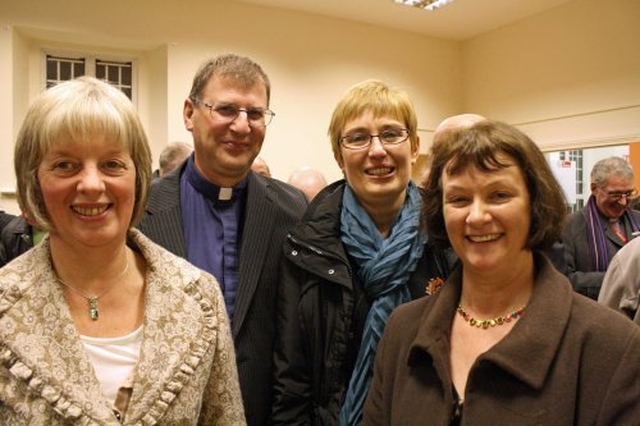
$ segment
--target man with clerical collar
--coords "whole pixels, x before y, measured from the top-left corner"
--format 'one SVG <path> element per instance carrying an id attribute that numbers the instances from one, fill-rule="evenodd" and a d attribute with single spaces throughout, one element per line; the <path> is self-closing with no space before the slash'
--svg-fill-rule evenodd
<path id="1" fill-rule="evenodd" d="M 275 114 L 269 109 L 270 82 L 261 67 L 251 59 L 233 54 L 226 54 L 207 61 L 195 75 L 190 94 L 184 103 L 183 114 L 186 129 L 192 133 L 194 152 L 177 170 L 152 184 L 147 210 L 138 228 L 154 241 L 215 276 L 220 284 L 231 320 L 240 382 L 248 425 L 264 425 L 270 423 L 271 407 L 271 381 L 278 273 L 283 243 L 289 228 L 299 220 L 307 204 L 304 194 L 286 183 L 251 172 L 251 165 L 260 152 L 268 126 Z"/>
<path id="2" fill-rule="evenodd" d="M 597 300 L 602 282 L 611 259 L 619 249 L 640 232 L 640 212 L 630 209 L 630 201 L 636 197 L 633 168 L 625 158 L 612 156 L 596 162 L 592 169 L 590 179 L 591 194 L 585 207 L 569 216 L 564 234 L 565 258 L 567 262 L 568 274 L 575 290 L 593 299 Z"/>

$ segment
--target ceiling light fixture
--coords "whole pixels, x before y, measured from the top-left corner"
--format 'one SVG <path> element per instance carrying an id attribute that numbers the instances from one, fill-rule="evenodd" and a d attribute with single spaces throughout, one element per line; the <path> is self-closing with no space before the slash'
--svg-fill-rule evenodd
<path id="1" fill-rule="evenodd" d="M 432 11 L 448 4 L 454 0 L 394 0 L 396 3 L 412 7 L 414 7 Z"/>

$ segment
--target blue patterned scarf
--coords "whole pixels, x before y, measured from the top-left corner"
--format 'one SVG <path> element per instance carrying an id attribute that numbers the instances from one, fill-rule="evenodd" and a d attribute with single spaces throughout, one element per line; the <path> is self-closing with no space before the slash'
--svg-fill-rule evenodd
<path id="1" fill-rule="evenodd" d="M 347 251 L 359 266 L 359 277 L 365 291 L 373 301 L 365 322 L 362 340 L 343 406 L 340 413 L 340 425 L 357 425 L 362 417 L 364 403 L 373 374 L 373 362 L 377 346 L 388 318 L 395 307 L 411 299 L 408 283 L 410 276 L 422 255 L 426 239 L 419 231 L 419 221 L 422 202 L 418 188 L 410 181 L 407 190 L 407 196 L 404 204 L 391 226 L 389 236 L 384 239 L 373 221 L 358 201 L 349 185 L 345 187 L 341 217 L 341 239 Z"/>
<path id="2" fill-rule="evenodd" d="M 594 270 L 603 272 L 606 271 L 610 261 L 609 250 L 605 231 L 606 223 L 604 223 L 597 207 L 595 198 L 592 194 L 588 201 L 585 216 L 588 235 L 588 244 L 590 256 Z M 631 225 L 633 233 L 639 231 L 640 229 L 627 208 L 621 219 L 628 221 Z"/>

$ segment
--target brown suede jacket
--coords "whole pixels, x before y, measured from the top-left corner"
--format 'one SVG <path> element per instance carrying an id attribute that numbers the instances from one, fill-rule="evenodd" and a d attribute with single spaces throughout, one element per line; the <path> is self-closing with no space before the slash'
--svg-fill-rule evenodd
<path id="1" fill-rule="evenodd" d="M 525 313 L 505 338 L 477 359 L 469 374 L 460 425 L 618 425 L 637 424 L 640 417 L 640 328 L 622 315 L 574 292 L 566 277 L 557 272 L 545 257 L 536 254 L 535 260 L 537 273 L 533 295 Z M 454 403 L 449 356 L 450 351 L 449 334 L 461 290 L 461 270 L 457 269 L 438 294 L 399 307 L 388 322 L 377 353 L 373 382 L 366 403 L 363 425 L 450 425 Z"/>

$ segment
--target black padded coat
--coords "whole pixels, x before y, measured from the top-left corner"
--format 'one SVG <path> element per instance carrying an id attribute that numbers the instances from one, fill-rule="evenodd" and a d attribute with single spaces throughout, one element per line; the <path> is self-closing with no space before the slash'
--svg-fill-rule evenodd
<path id="1" fill-rule="evenodd" d="M 358 353 L 364 323 L 371 304 L 358 281 L 354 263 L 350 261 L 340 239 L 340 215 L 345 181 L 339 181 L 329 186 L 314 198 L 299 225 L 290 232 L 284 245 L 285 256 L 278 300 L 278 321 L 276 334 L 274 424 L 289 425 L 335 425 Z M 446 279 L 453 260 L 450 252 L 436 251 L 428 245 L 409 282 L 412 299 L 424 296 L 426 287 L 432 279 Z"/>

